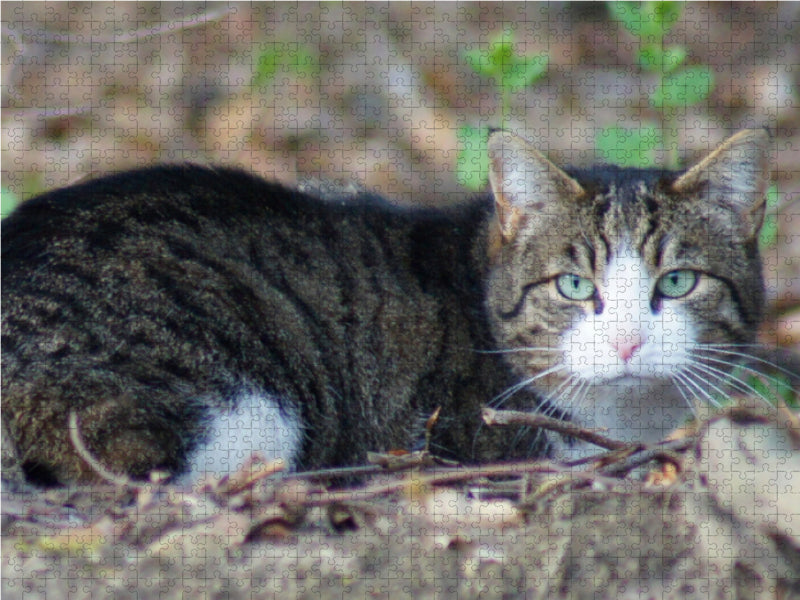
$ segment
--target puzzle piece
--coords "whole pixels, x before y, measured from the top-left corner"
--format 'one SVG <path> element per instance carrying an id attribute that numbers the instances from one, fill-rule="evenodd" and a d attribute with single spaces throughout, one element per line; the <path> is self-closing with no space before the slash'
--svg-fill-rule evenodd
<path id="1" fill-rule="evenodd" d="M 555 164 L 685 167 L 696 163 L 737 128 L 770 126 L 775 188 L 759 241 L 765 262 L 766 298 L 756 303 L 770 316 L 757 339 L 800 349 L 800 234 L 796 68 L 800 61 L 797 4 L 694 4 L 661 7 L 663 20 L 635 19 L 639 5 L 509 3 L 481 4 L 230 4 L 199 7 L 172 4 L 10 3 L 3 5 L 2 212 L 40 192 L 95 175 L 165 161 L 235 165 L 280 181 L 342 179 L 326 201 L 343 204 L 365 186 L 400 204 L 432 206 L 461 202 L 468 194 L 458 181 L 486 182 L 488 129 L 501 126 L 526 138 Z M 521 597 L 628 595 L 703 597 L 721 590 L 756 596 L 790 596 L 799 586 L 792 550 L 798 542 L 796 425 L 728 415 L 709 424 L 697 452 L 697 480 L 679 479 L 666 493 L 621 491 L 606 479 L 556 471 L 542 484 L 535 470 L 505 486 L 508 471 L 448 488 L 415 472 L 406 480 L 362 481 L 336 492 L 319 491 L 329 481 L 279 480 L 255 471 L 222 485 L 177 482 L 164 487 L 133 487 L 99 512 L 101 488 L 12 496 L 5 487 L 2 583 L 5 596 L 162 596 Z M 501 350 L 518 369 L 549 361 L 552 347 L 565 354 L 574 378 L 561 371 L 506 382 L 485 403 L 508 409 L 533 384 L 550 394 L 544 412 L 605 429 L 609 437 L 654 441 L 678 424 L 692 402 L 712 406 L 724 396 L 782 397 L 797 363 L 779 352 L 742 361 L 749 345 L 687 350 L 706 359 L 682 368 L 687 341 L 698 332 L 691 315 L 701 312 L 712 330 L 741 326 L 736 317 L 753 294 L 741 292 L 731 277 L 707 277 L 695 285 L 711 292 L 703 302 L 678 297 L 671 312 L 653 300 L 662 277 L 703 256 L 704 246 L 686 244 L 669 254 L 669 235 L 653 244 L 648 257 L 620 251 L 611 237 L 595 244 L 587 227 L 571 229 L 546 207 L 526 217 L 557 250 L 525 254 L 525 265 L 586 241 L 594 252 L 558 263 L 545 292 L 516 289 L 503 312 L 520 311 L 524 332 L 546 330 L 542 343 L 527 349 L 474 347 L 477 362 Z M 248 397 L 237 380 L 227 391 L 239 400 L 234 410 L 214 413 L 206 449 L 214 462 L 194 469 L 229 474 L 266 447 L 270 458 L 295 454 L 311 434 L 278 410 L 279 400 L 260 389 Z M 564 298 L 553 277 L 565 273 L 582 277 L 593 287 L 589 299 Z M 347 364 L 347 380 L 320 382 L 337 392 L 367 384 L 359 364 Z M 415 257 L 415 277 L 423 279 L 438 237 L 430 234 Z M 362 421 L 363 436 L 380 424 L 339 403 L 336 418 Z M 3 403 L 3 476 L 21 461 L 9 448 Z M 695 103 L 687 94 L 700 86 L 706 65 L 714 77 L 709 96 Z M 562 321 L 582 317 L 586 325 L 565 338 Z M 392 326 L 422 336 L 414 319 L 397 319 Z M 439 340 L 449 350 L 470 340 L 459 333 Z M 731 265 L 738 245 L 728 244 L 716 265 Z M 537 76 L 531 56 L 548 55 L 547 69 Z M 380 305 L 388 312 L 409 288 L 403 288 Z M 753 373 L 773 362 L 770 378 L 758 383 Z M 384 250 L 376 243 L 362 257 L 376 262 Z M 63 328 L 66 312 L 50 312 L 54 329 Z M 443 415 L 433 434 L 453 425 L 452 415 Z M 3 363 L 8 366 L 14 349 L 4 340 Z M 735 298 L 723 311 L 712 306 L 718 298 Z M 666 293 L 678 294 L 681 276 L 676 274 Z M 466 140 L 480 140 L 461 163 Z M 672 99 L 659 85 L 677 80 Z M 432 367 L 441 356 L 431 351 L 422 361 Z M 632 370 L 648 383 L 617 377 Z M 571 480 L 586 484 L 559 496 Z M 57 286 L 47 290 L 48 302 L 58 302 Z M 354 277 L 346 290 L 363 296 Z M 734 181 L 744 162 L 724 174 Z M 666 383 L 650 386 L 650 378 L 666 375 Z M 206 282 L 197 277 L 192 289 L 199 294 Z M 124 316 L 125 298 L 113 298 Z M 211 351 L 208 365 L 224 362 Z M 373 389 L 391 386 L 387 375 Z M 484 63 L 466 59 L 481 51 Z M 337 324 L 351 326 L 352 312 Z M 331 333 L 319 328 L 317 343 Z M 476 387 L 465 373 L 464 388 Z M 730 218 L 738 226 L 751 217 Z"/>

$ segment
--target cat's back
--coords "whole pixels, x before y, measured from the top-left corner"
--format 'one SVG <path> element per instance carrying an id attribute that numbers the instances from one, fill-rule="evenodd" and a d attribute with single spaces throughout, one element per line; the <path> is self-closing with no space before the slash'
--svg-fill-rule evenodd
<path id="1" fill-rule="evenodd" d="M 72 328 L 75 336 L 113 330 L 124 336 L 122 321 L 165 322 L 182 335 L 189 333 L 185 327 L 192 322 L 206 332 L 230 330 L 234 319 L 254 335 L 262 323 L 253 318 L 270 316 L 284 304 L 299 306 L 315 324 L 346 318 L 336 314 L 347 303 L 354 312 L 365 309 L 377 295 L 412 296 L 431 281 L 441 281 L 443 273 L 458 272 L 451 265 L 464 262 L 480 217 L 474 213 L 399 209 L 377 195 L 362 191 L 308 193 L 257 177 L 242 170 L 185 165 L 158 166 L 111 175 L 47 193 L 27 201 L 2 222 L 2 269 L 5 367 L 13 365 L 17 349 L 31 346 L 37 335 L 50 339 Z M 85 354 L 87 343 L 75 348 Z M 161 348 L 165 340 L 152 339 Z"/>
<path id="2" fill-rule="evenodd" d="M 30 250 L 41 249 L 53 240 L 79 236 L 105 228 L 114 228 L 116 233 L 136 228 L 143 232 L 150 224 L 161 227 L 165 224 L 184 225 L 198 231 L 201 225 L 217 224 L 221 226 L 240 220 L 291 217 L 301 213 L 318 212 L 324 206 L 311 196 L 234 168 L 216 168 L 187 164 L 183 165 L 160 165 L 102 177 L 45 193 L 24 203 L 2 222 L 2 251 L 4 260 L 25 257 Z"/>
<path id="3" fill-rule="evenodd" d="M 37 473 L 41 480 L 75 478 L 82 465 L 57 458 L 71 452 L 65 433 L 69 412 L 79 414 L 87 444 L 108 463 L 139 476 L 156 467 L 179 473 L 217 411 L 249 402 L 289 412 L 317 434 L 298 451 L 306 465 L 342 464 L 362 459 L 366 449 L 409 445 L 428 403 L 491 397 L 494 381 L 506 381 L 495 359 L 469 352 L 488 343 L 481 284 L 488 204 L 484 198 L 447 210 L 397 208 L 369 192 L 307 193 L 267 181 L 238 170 L 189 166 L 168 166 L 123 173 L 44 194 L 25 203 L 2 224 L 3 400 L 14 442 L 45 465 L 61 464 L 60 473 Z M 362 421 L 348 416 L 353 411 L 371 425 L 357 442 L 352 436 Z"/>
<path id="4" fill-rule="evenodd" d="M 360 239 L 370 223 L 389 232 L 409 220 L 378 196 L 364 193 L 329 201 L 234 168 L 216 168 L 193 165 L 164 165 L 119 173 L 48 192 L 25 202 L 2 222 L 2 270 L 4 315 L 19 308 L 18 296 L 48 290 L 86 294 L 104 287 L 120 289 L 137 280 L 142 292 L 156 279 L 162 287 L 172 277 L 173 284 L 211 277 L 232 270 L 268 271 L 276 263 L 286 272 L 290 264 L 321 265 Z M 120 271 L 126 271 L 128 282 L 120 278 Z"/>
<path id="5" fill-rule="evenodd" d="M 447 232 L 458 231 L 469 237 L 483 225 L 489 205 L 486 198 L 475 198 L 449 210 L 398 207 L 378 195 L 363 189 L 309 186 L 299 189 L 264 179 L 241 169 L 184 164 L 154 166 L 102 177 L 45 193 L 24 203 L 2 222 L 2 244 L 3 278 L 16 276 L 19 262 L 50 260 L 73 253 L 99 255 L 108 251 L 119 253 L 132 238 L 148 239 L 195 235 L 209 251 L 216 250 L 213 243 L 225 237 L 246 241 L 250 234 L 263 236 L 284 228 L 291 231 L 291 236 L 311 238 L 323 234 L 325 240 L 334 245 L 348 237 L 362 237 L 367 230 L 410 236 L 409 240 L 429 236 L 428 243 L 446 242 Z"/>

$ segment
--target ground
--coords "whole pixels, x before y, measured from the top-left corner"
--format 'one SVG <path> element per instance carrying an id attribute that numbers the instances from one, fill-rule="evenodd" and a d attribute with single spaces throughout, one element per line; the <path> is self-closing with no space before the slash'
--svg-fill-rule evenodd
<path id="1" fill-rule="evenodd" d="M 373 476 L 363 484 L 336 492 L 304 475 L 279 478 L 271 465 L 254 465 L 252 472 L 192 489 L 173 485 L 124 485 L 54 490 L 31 499 L 27 494 L 4 494 L 2 590 L 5 597 L 96 597 L 133 598 L 202 596 L 233 598 L 271 597 L 486 598 L 787 598 L 800 596 L 800 535 L 796 481 L 800 468 L 800 422 L 795 414 L 732 408 L 703 426 L 696 437 L 680 438 L 658 452 L 660 465 L 642 482 L 633 477 L 619 478 L 622 463 L 630 469 L 641 452 L 609 455 L 592 470 L 569 469 L 543 461 L 469 468 L 426 468 Z"/>

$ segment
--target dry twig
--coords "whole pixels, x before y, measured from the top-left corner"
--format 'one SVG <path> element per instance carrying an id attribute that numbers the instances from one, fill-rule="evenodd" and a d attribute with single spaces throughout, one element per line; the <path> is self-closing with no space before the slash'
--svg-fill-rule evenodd
<path id="1" fill-rule="evenodd" d="M 578 426 L 570 422 L 545 416 L 540 414 L 505 410 L 501 411 L 485 407 L 482 412 L 482 418 L 487 425 L 501 425 L 520 424 L 553 431 L 588 442 L 608 450 L 623 450 L 637 447 L 637 445 L 614 440 L 600 434 L 593 430 Z"/>

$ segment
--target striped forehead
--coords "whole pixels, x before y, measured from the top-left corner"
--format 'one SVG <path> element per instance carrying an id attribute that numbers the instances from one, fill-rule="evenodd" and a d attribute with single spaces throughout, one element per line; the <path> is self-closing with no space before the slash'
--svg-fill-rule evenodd
<path id="1" fill-rule="evenodd" d="M 596 195 L 594 213 L 596 226 L 599 234 L 606 247 L 606 253 L 609 259 L 614 255 L 627 256 L 632 249 L 641 248 L 647 238 L 655 228 L 658 218 L 659 206 L 646 182 L 642 180 L 629 181 L 619 185 L 611 184 L 603 193 Z"/>

